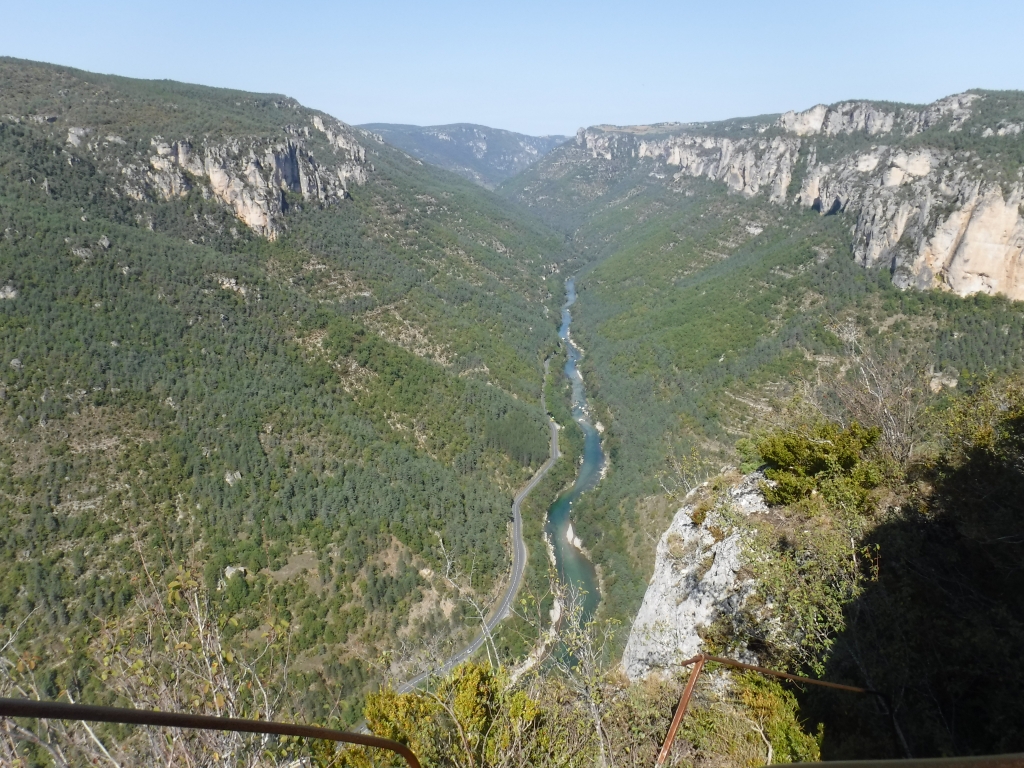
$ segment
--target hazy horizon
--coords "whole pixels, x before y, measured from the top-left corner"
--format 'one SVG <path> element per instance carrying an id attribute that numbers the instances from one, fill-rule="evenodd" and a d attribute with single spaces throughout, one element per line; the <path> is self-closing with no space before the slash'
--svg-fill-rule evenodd
<path id="1" fill-rule="evenodd" d="M 44 25 L 37 5 L 11 7 L 6 15 L 5 55 L 138 78 L 169 79 L 251 91 L 284 93 L 352 124 L 395 123 L 414 125 L 478 124 L 536 135 L 572 135 L 582 125 L 706 121 L 779 112 L 855 98 L 924 103 L 970 88 L 1007 89 L 1024 88 L 1024 65 L 1011 63 L 1017 31 L 1024 26 L 1024 6 L 984 0 L 972 4 L 969 14 L 953 3 L 912 0 L 819 6 L 809 15 L 804 4 L 739 2 L 725 12 L 719 4 L 645 0 L 628 8 L 608 2 L 485 6 L 460 2 L 423 5 L 401 1 L 364 5 L 299 0 L 286 13 L 265 0 L 208 5 L 188 0 L 169 13 L 116 0 L 87 8 L 61 0 L 47 4 Z"/>

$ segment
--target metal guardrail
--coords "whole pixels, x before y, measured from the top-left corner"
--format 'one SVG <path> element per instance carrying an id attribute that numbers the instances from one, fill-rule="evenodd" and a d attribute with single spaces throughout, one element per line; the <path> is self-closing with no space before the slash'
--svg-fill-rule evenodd
<path id="1" fill-rule="evenodd" d="M 418 758 L 407 746 L 395 741 L 367 734 L 346 732 L 318 727 L 276 722 L 134 709 L 5 698 L 0 698 L 0 717 L 16 717 L 115 723 L 203 730 L 282 735 L 334 741 L 387 750 L 400 755 L 411 768 L 421 768 Z"/>
<path id="2" fill-rule="evenodd" d="M 392 740 L 371 735 L 288 723 L 78 704 L 70 704 L 22 699 L 0 698 L 0 717 L 84 721 L 288 736 L 327 740 L 387 750 L 401 756 L 411 768 L 421 768 L 418 758 L 407 746 Z M 855 693 L 884 696 L 877 691 L 798 676 L 707 654 L 699 654 L 681 665 L 695 665 L 681 698 L 656 764 L 662 767 L 670 752 L 699 676 L 705 663 L 710 661 L 798 682 Z M 831 768 L 1024 768 L 1024 753 L 963 757 L 889 760 L 831 761 L 824 764 Z M 821 768 L 822 763 L 796 763 L 790 768 Z"/>
<path id="3" fill-rule="evenodd" d="M 879 697 L 886 701 L 886 709 L 891 713 L 892 709 L 885 694 L 878 691 L 840 683 L 830 683 L 824 680 L 817 680 L 750 664 L 744 664 L 733 658 L 726 658 L 722 656 L 714 656 L 709 653 L 698 653 L 692 658 L 688 658 L 679 666 L 684 667 L 694 666 L 684 689 L 667 735 L 654 765 L 659 768 L 668 760 L 679 726 L 683 721 L 698 678 L 706 663 L 714 662 L 741 670 L 747 670 L 796 682 L 855 693 L 865 693 Z M 898 738 L 905 752 L 908 752 L 903 735 L 896 726 Z"/>

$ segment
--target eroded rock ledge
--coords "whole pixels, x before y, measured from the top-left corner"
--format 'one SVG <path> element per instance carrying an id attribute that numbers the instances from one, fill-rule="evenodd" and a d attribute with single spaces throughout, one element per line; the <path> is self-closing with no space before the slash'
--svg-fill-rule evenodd
<path id="1" fill-rule="evenodd" d="M 216 140 L 203 137 L 168 138 L 152 136 L 149 153 L 133 152 L 124 140 L 115 135 L 98 135 L 90 127 L 69 127 L 66 145 L 91 156 L 100 166 L 109 166 L 120 182 L 116 191 L 137 200 L 164 200 L 184 196 L 197 188 L 205 197 L 219 200 L 257 234 L 272 239 L 279 234 L 282 215 L 288 207 L 287 193 L 299 194 L 304 202 L 326 205 L 345 199 L 351 184 L 364 184 L 370 167 L 367 162 L 365 149 L 356 138 L 361 132 L 328 116 L 313 114 L 306 126 L 286 126 L 279 137 L 238 137 Z"/>
<path id="2" fill-rule="evenodd" d="M 698 493 L 689 494 L 657 546 L 655 570 L 630 633 L 622 659 L 623 670 L 631 680 L 641 679 L 654 672 L 670 675 L 678 670 L 679 663 L 702 650 L 702 632 L 722 617 L 731 618 L 739 612 L 754 588 L 753 581 L 740 575 L 744 560 L 744 528 L 734 522 L 755 513 L 766 513 L 767 506 L 759 488 L 764 476 L 755 473 L 746 476 L 725 492 L 722 503 L 711 503 Z"/>
<path id="3" fill-rule="evenodd" d="M 742 125 L 733 139 L 726 128 L 707 124 L 618 127 L 604 126 L 580 130 L 575 138 L 579 153 L 591 159 L 646 161 L 664 165 L 674 181 L 698 176 L 724 183 L 732 191 L 749 197 L 764 196 L 777 205 L 797 205 L 827 214 L 847 210 L 855 219 L 852 235 L 854 257 L 861 266 L 889 268 L 899 288 L 941 288 L 965 296 L 980 292 L 1024 300 L 1024 216 L 1024 168 L 999 168 L 996 153 L 973 149 L 951 150 L 947 142 L 929 142 L 929 136 L 959 132 L 972 137 L 968 146 L 981 147 L 987 142 L 1022 142 L 1024 125 L 1003 119 L 990 125 L 974 112 L 987 96 L 965 92 L 920 108 L 892 108 L 868 102 L 848 102 L 828 107 L 821 104 L 803 112 L 788 112 L 772 123 Z"/>

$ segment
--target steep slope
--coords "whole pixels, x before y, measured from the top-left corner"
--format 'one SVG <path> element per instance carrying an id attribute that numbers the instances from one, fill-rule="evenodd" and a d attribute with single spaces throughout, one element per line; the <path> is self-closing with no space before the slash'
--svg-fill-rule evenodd
<path id="1" fill-rule="evenodd" d="M 871 102 L 847 102 L 827 107 L 821 104 L 804 112 L 702 125 L 669 124 L 623 128 L 604 126 L 578 131 L 575 147 L 568 145 L 554 159 L 510 184 L 507 194 L 523 203 L 545 209 L 548 220 L 557 221 L 559 209 L 576 212 L 568 221 L 579 221 L 601 201 L 608 202 L 616 185 L 643 166 L 648 177 L 668 188 L 686 178 L 709 178 L 746 197 L 763 197 L 780 206 L 793 203 L 825 213 L 847 212 L 856 219 L 852 242 L 855 261 L 864 266 L 889 268 L 898 287 L 945 288 L 962 296 L 980 292 L 1024 299 L 1024 283 L 1016 270 L 1024 243 L 1024 223 L 1019 210 L 1024 198 L 1022 131 L 1024 127 L 1024 96 L 1016 92 L 973 91 L 948 97 L 922 108 Z"/>
<path id="2" fill-rule="evenodd" d="M 524 170 L 570 137 L 562 136 L 533 136 L 472 124 L 457 124 L 425 127 L 399 124 L 374 123 L 359 126 L 380 136 L 388 143 L 422 160 L 455 173 L 480 185 L 491 189 Z"/>
<path id="3" fill-rule="evenodd" d="M 503 210 L 500 200 L 465 181 L 417 163 L 366 133 L 282 97 L 98 75 L 4 58 L 0 62 L 0 360 L 0 515 L 5 532 L 0 559 L 0 620 L 21 630 L 48 666 L 58 636 L 89 660 L 95 628 L 115 620 L 138 594 L 150 591 L 138 565 L 169 579 L 177 562 L 198 568 L 232 623 L 223 631 L 240 639 L 285 620 L 301 697 L 292 704 L 308 718 L 358 719 L 358 699 L 375 674 L 365 661 L 390 648 L 459 634 L 464 610 L 434 573 L 444 545 L 484 601 L 507 571 L 511 491 L 548 456 L 547 428 L 539 406 L 543 354 L 555 346 L 554 306 L 541 265 L 558 265 L 562 238 L 537 222 Z M 100 701 L 106 695 L 88 660 L 60 680 Z"/>
<path id="4" fill-rule="evenodd" d="M 832 760 L 1008 753 L 1021 750 L 1020 645 L 1024 636 L 1024 607 L 1018 563 L 1021 555 L 1020 453 L 1022 388 L 1020 376 L 990 377 L 956 397 L 946 397 L 928 420 L 931 445 L 901 469 L 888 458 L 883 426 L 866 411 L 846 428 L 817 416 L 811 424 L 792 410 L 754 442 L 761 470 L 745 476 L 729 470 L 689 492 L 659 543 L 655 570 L 623 655 L 622 667 L 630 677 L 677 676 L 682 661 L 701 651 L 756 660 L 764 666 L 808 673 L 836 682 L 869 687 L 884 693 L 885 707 L 866 697 L 809 687 L 800 697 L 800 718 L 812 731 L 818 722 L 822 758 Z M 949 665 L 948 658 L 981 659 L 985 662 Z"/>
<path id="5" fill-rule="evenodd" d="M 587 352 L 583 371 L 605 433 L 611 462 L 610 478 L 580 502 L 574 526 L 605 570 L 606 611 L 623 618 L 635 615 L 653 566 L 655 541 L 668 525 L 672 508 L 661 482 L 671 488 L 680 467 L 693 472 L 736 460 L 735 443 L 774 418 L 773 409 L 808 381 L 831 380 L 843 371 L 843 347 L 827 326 L 851 318 L 868 338 L 914 350 L 937 392 L 966 375 L 1021 366 L 1024 315 L 1019 304 L 988 293 L 1016 295 L 1024 137 L 1015 132 L 1024 100 L 1018 93 L 974 92 L 921 107 L 852 102 L 781 116 L 773 115 L 711 124 L 589 128 L 499 190 L 571 237 L 578 256 L 590 265 L 578 281 L 580 298 L 573 333 Z M 695 467 L 690 457 L 695 447 L 701 459 Z"/>

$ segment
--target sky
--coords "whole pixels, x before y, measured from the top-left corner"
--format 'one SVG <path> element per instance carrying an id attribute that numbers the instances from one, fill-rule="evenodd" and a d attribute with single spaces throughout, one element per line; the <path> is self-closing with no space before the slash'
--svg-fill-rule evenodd
<path id="1" fill-rule="evenodd" d="M 1022 0 L 855 0 L 844 2 L 631 0 L 627 2 L 535 2 L 343 0 L 132 2 L 124 0 L 6 2 L 0 25 L 0 54 L 132 77 L 168 79 L 261 92 L 283 93 L 353 124 L 384 122 L 426 125 L 471 122 L 532 134 L 570 134 L 585 125 L 703 121 L 780 112 L 857 97 L 922 104 L 969 88 L 1024 89 L 1024 57 L 1021 53 L 1024 7 Z"/>

